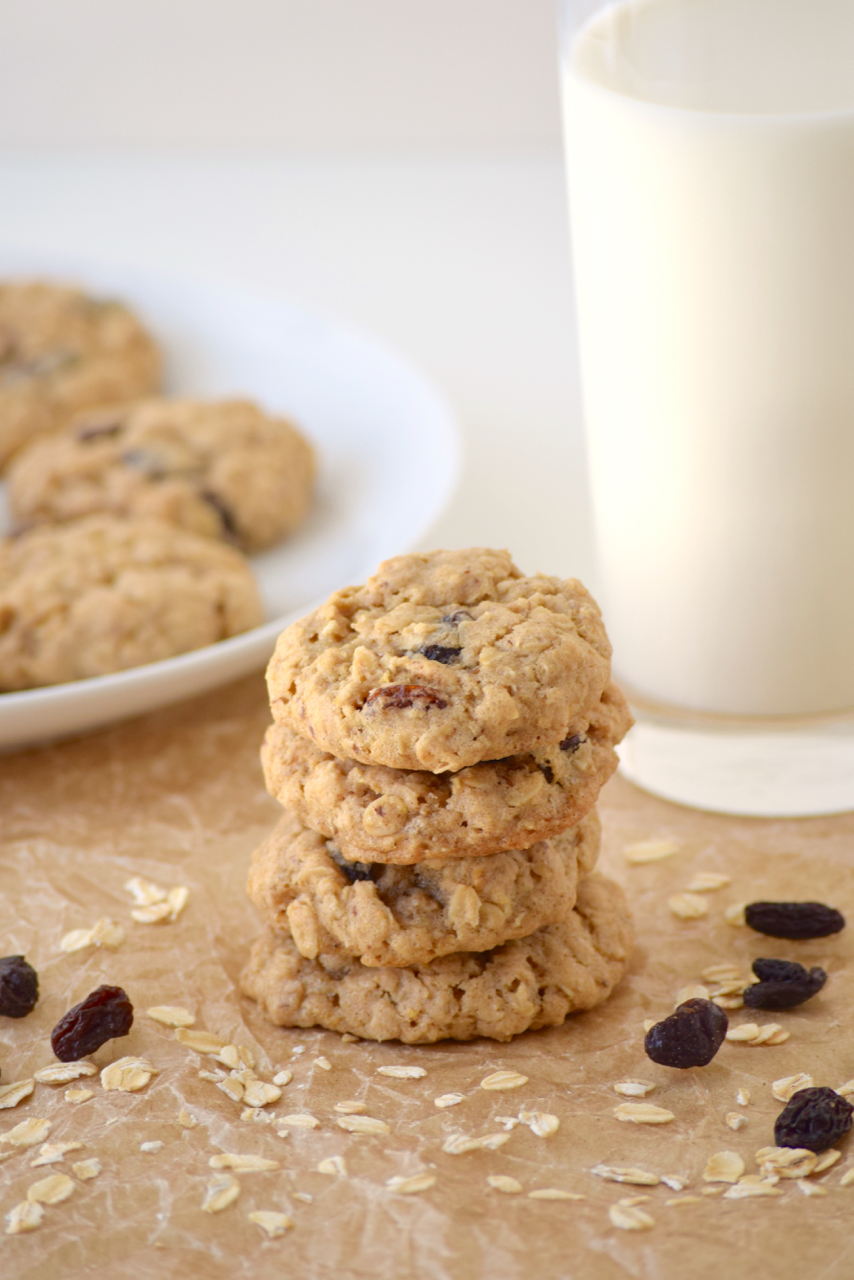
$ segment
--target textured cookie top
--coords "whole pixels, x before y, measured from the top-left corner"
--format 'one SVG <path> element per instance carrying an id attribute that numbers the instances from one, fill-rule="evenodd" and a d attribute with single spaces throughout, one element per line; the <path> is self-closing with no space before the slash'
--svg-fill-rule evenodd
<path id="1" fill-rule="evenodd" d="M 251 552 L 272 544 L 297 527 L 307 514 L 315 471 L 313 448 L 288 421 L 267 416 L 250 401 L 205 402 L 192 400 L 156 399 L 122 407 L 101 409 L 77 415 L 61 434 L 31 445 L 17 456 L 7 474 L 12 512 L 21 525 L 70 519 L 100 511 L 156 518 L 202 535 L 224 538 Z"/>
<path id="2" fill-rule="evenodd" d="M 575 827 L 526 850 L 515 850 L 486 857 L 433 860 L 409 867 L 347 862 L 320 836 L 287 814 L 254 855 L 248 883 L 249 896 L 271 925 L 290 932 L 300 953 L 307 958 L 357 957 L 367 966 L 397 966 L 429 961 L 452 952 L 486 950 L 565 918 L 575 903 L 577 880 L 595 865 L 600 845 L 600 823 L 594 811 Z"/>
<path id="3" fill-rule="evenodd" d="M 40 282 L 0 282 L 0 466 L 5 465 L 11 455 L 38 434 L 59 429 L 77 411 L 104 403 L 126 401 L 158 390 L 162 364 L 157 347 L 135 316 L 117 301 L 93 299 L 77 289 Z"/>
<path id="4" fill-rule="evenodd" d="M 336 756 L 398 768 L 443 772 L 560 742 L 596 706 L 609 679 L 610 648 L 596 603 L 579 582 L 542 576 L 524 577 L 505 551 L 474 549 L 397 557 L 385 562 L 366 584 L 336 592 L 325 605 L 282 632 L 267 674 L 273 715 Z"/>
<path id="5" fill-rule="evenodd" d="M 616 685 L 608 684 L 589 721 L 581 718 L 562 742 L 530 753 L 471 765 L 452 773 L 400 770 L 334 757 L 281 723 L 269 726 L 261 753 L 267 788 L 280 803 L 312 828 L 335 842 L 345 859 L 403 865 L 434 858 L 490 855 L 509 848 L 526 848 L 577 823 L 594 805 L 599 792 L 619 764 L 614 748 L 632 723 L 625 700 Z"/>
<path id="6" fill-rule="evenodd" d="M 632 942 L 632 926 L 624 895 L 618 885 L 594 873 L 579 882 L 576 906 L 564 920 L 487 952 L 461 952 L 405 968 L 368 968 L 356 961 L 327 963 L 303 958 L 289 936 L 270 931 L 256 943 L 240 982 L 244 993 L 257 1000 L 271 1021 L 282 1026 L 320 1026 L 378 1041 L 398 1039 L 407 1043 L 428 1043 L 443 1039 L 467 1040 L 483 1035 L 503 1042 L 525 1030 L 561 1024 L 570 1013 L 592 1008 L 606 999 L 624 972 Z"/>
<path id="7" fill-rule="evenodd" d="M 264 615 L 251 570 L 239 551 L 153 521 L 129 521 L 98 515 L 64 526 L 45 526 L 0 542 L 0 690 L 11 690 L 53 684 L 126 669 L 207 645 L 260 624 Z"/>

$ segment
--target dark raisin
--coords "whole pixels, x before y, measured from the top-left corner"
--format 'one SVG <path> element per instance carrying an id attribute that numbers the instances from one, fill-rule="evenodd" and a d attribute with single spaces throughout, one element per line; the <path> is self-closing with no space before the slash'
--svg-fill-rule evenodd
<path id="1" fill-rule="evenodd" d="M 219 515 L 224 533 L 228 536 L 234 538 L 238 532 L 233 514 L 230 509 L 220 497 L 212 491 L 206 489 L 200 491 L 200 495 Z"/>
<path id="2" fill-rule="evenodd" d="M 724 1041 L 728 1027 L 728 1019 L 725 1012 L 708 1000 L 693 998 L 679 1005 L 674 1013 L 652 1027 L 646 1035 L 643 1045 L 647 1054 L 655 1063 L 682 1069 L 708 1065 Z"/>
<path id="3" fill-rule="evenodd" d="M 547 764 L 538 764 L 538 768 L 545 778 L 548 785 L 552 785 L 554 782 L 554 773 L 551 767 Z"/>
<path id="4" fill-rule="evenodd" d="M 837 933 L 845 927 L 845 920 L 840 912 L 819 902 L 757 902 L 745 906 L 745 917 L 747 925 L 756 931 L 772 937 L 800 940 L 823 937 Z"/>
<path id="5" fill-rule="evenodd" d="M 777 1118 L 774 1128 L 775 1144 L 780 1147 L 803 1148 L 818 1154 L 828 1149 L 851 1129 L 854 1106 L 829 1087 L 812 1087 L 800 1090 L 793 1096 Z"/>
<path id="6" fill-rule="evenodd" d="M 121 455 L 121 461 L 126 465 L 136 470 L 143 472 L 148 479 L 159 479 L 169 474 L 169 464 L 163 456 L 153 451 L 142 448 L 134 448 L 124 451 Z"/>
<path id="7" fill-rule="evenodd" d="M 351 883 L 373 879 L 374 866 L 370 863 L 346 860 L 335 847 L 327 843 L 327 849 L 331 858 Z"/>
<path id="8" fill-rule="evenodd" d="M 441 710 L 448 705 L 438 692 L 423 686 L 406 684 L 390 684 L 372 690 L 363 704 L 366 708 L 376 706 L 380 709 L 401 709 L 416 707 L 426 710 L 433 706 Z"/>
<path id="9" fill-rule="evenodd" d="M 744 990 L 744 1004 L 750 1007 L 774 1010 L 781 1010 L 795 1007 L 807 1001 L 823 987 L 827 979 L 827 973 L 818 966 L 808 970 L 799 963 L 776 959 L 760 959 L 753 962 L 753 973 L 761 980 Z"/>
<path id="10" fill-rule="evenodd" d="M 575 734 L 564 739 L 559 745 L 559 749 L 563 752 L 567 752 L 574 753 L 585 740 L 583 734 Z"/>
<path id="11" fill-rule="evenodd" d="M 33 1009 L 38 999 L 39 991 L 38 974 L 22 955 L 13 955 L 0 959 L 0 1015 L 11 1018 L 21 1018 L 27 1016 Z"/>
<path id="12" fill-rule="evenodd" d="M 128 1035 L 133 1022 L 133 1007 L 125 991 L 119 987 L 101 985 L 66 1013 L 55 1026 L 51 1038 L 51 1045 L 57 1058 L 64 1062 L 75 1061 L 92 1053 L 110 1039 Z"/>
<path id="13" fill-rule="evenodd" d="M 473 616 L 468 610 L 460 609 L 450 614 L 446 615 L 441 618 L 442 623 L 450 626 L 458 623 L 462 620 L 471 620 Z"/>
<path id="14" fill-rule="evenodd" d="M 462 650 L 458 647 L 445 646 L 437 644 L 429 644 L 417 651 L 430 660 L 439 662 L 446 665 L 455 662 L 459 656 Z"/>

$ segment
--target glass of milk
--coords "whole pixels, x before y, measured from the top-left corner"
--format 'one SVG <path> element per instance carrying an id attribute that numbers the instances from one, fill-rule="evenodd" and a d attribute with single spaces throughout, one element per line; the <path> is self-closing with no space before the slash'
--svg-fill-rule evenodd
<path id="1" fill-rule="evenodd" d="M 825 813 L 854 808 L 854 0 L 563 0 L 561 58 L 582 385 L 601 576 L 601 602 L 614 647 L 615 674 L 627 691 L 638 721 L 622 752 L 624 772 L 641 786 L 682 803 L 734 813 L 779 815 Z"/>

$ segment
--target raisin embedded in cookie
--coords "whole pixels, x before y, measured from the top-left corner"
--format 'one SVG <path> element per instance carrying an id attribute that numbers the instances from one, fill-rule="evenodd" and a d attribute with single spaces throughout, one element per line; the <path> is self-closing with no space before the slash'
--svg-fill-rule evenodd
<path id="1" fill-rule="evenodd" d="M 102 511 L 118 515 L 156 518 L 202 535 L 223 538 L 251 553 L 273 544 L 302 524 L 310 503 L 315 471 L 313 448 L 288 421 L 267 416 L 252 402 L 241 400 L 214 402 L 171 399 L 156 399 L 122 407 L 104 408 L 76 416 L 65 431 L 49 440 L 36 442 L 17 456 L 8 473 L 10 505 L 20 525 L 58 521 Z"/>
<path id="2" fill-rule="evenodd" d="M 595 810 L 577 826 L 527 849 L 496 853 L 489 857 L 434 860 L 407 867 L 346 861 L 322 837 L 287 814 L 254 855 L 248 883 L 248 894 L 268 923 L 281 930 L 289 930 L 300 953 L 309 960 L 321 957 L 325 963 L 354 956 L 367 966 L 398 966 L 424 963 L 453 952 L 487 950 L 565 918 L 574 904 L 579 876 L 589 873 L 598 857 L 601 829 Z"/>
<path id="3" fill-rule="evenodd" d="M 75 288 L 35 281 L 0 283 L 0 467 L 4 466 L 13 454 L 37 436 L 63 427 L 75 412 L 110 402 L 126 401 L 158 391 L 162 365 L 156 344 L 131 312 L 117 301 L 92 298 Z"/>
<path id="4" fill-rule="evenodd" d="M 10 691 L 97 676 L 160 660 L 222 640 L 261 623 L 263 610 L 250 566 L 237 550 L 154 521 L 129 521 L 110 516 L 96 516 L 65 525 L 40 527 L 0 542 L 0 690 Z"/>
<path id="5" fill-rule="evenodd" d="M 383 563 L 367 584 L 338 591 L 326 604 L 282 633 L 267 672 L 273 716 L 337 757 L 398 768 L 441 772 L 536 750 L 565 740 L 579 720 L 589 720 L 609 680 L 610 647 L 597 606 L 580 582 L 540 576 L 524 577 L 506 552 L 476 549 L 397 557 Z"/>
<path id="6" fill-rule="evenodd" d="M 333 841 L 345 859 L 403 865 L 438 858 L 490 855 L 508 848 L 526 848 L 575 824 L 594 806 L 600 789 L 618 766 L 614 748 L 632 723 L 625 701 L 617 687 L 609 683 L 589 721 L 581 721 L 562 742 L 536 752 L 468 766 L 452 774 L 400 770 L 335 758 L 281 723 L 269 727 L 261 754 L 268 791 L 307 825 Z"/>
<path id="7" fill-rule="evenodd" d="M 406 968 L 368 968 L 356 961 L 330 963 L 302 958 L 290 936 L 270 931 L 256 942 L 240 983 L 245 994 L 257 1001 L 269 1019 L 279 1026 L 320 1026 L 377 1041 L 396 1039 L 409 1043 L 428 1043 L 443 1039 L 469 1040 L 480 1035 L 505 1042 L 522 1031 L 561 1024 L 570 1013 L 594 1007 L 608 997 L 625 970 L 633 935 L 625 897 L 617 884 L 595 874 L 579 882 L 576 905 L 565 921 L 542 928 L 527 938 L 511 941 L 492 951 L 459 953 Z"/>

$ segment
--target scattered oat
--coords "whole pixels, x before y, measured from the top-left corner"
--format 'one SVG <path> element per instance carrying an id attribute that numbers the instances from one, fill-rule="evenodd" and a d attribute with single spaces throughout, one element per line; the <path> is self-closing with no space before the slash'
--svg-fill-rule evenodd
<path id="1" fill-rule="evenodd" d="M 854 1183 L 854 1166 L 852 1166 L 843 1173 L 840 1179 L 839 1186 L 847 1186 Z"/>
<path id="2" fill-rule="evenodd" d="M 53 1205 L 66 1200 L 74 1191 L 75 1185 L 72 1179 L 66 1174 L 52 1174 L 32 1184 L 27 1190 L 27 1198 L 30 1203 L 35 1203 Z"/>
<path id="3" fill-rule="evenodd" d="M 185 886 L 176 886 L 170 890 L 167 896 L 167 902 L 170 908 L 170 919 L 173 923 L 179 917 L 185 908 L 189 899 L 189 889 Z"/>
<path id="4" fill-rule="evenodd" d="M 723 1151 L 714 1154 L 709 1160 L 702 1175 L 703 1181 L 709 1183 L 714 1182 L 735 1183 L 744 1175 L 745 1167 L 743 1159 L 737 1153 L 730 1151 Z"/>
<path id="5" fill-rule="evenodd" d="M 708 913 L 708 904 L 703 898 L 691 893 L 680 893 L 672 895 L 668 898 L 668 906 L 673 915 L 685 920 L 693 920 L 705 917 Z"/>
<path id="6" fill-rule="evenodd" d="M 203 1055 L 215 1056 L 221 1052 L 226 1042 L 209 1032 L 189 1029 L 184 1027 L 178 1027 L 174 1032 L 174 1039 L 184 1046 Z"/>
<path id="7" fill-rule="evenodd" d="M 701 1195 L 705 1197 L 717 1196 L 722 1194 L 724 1190 L 724 1185 L 722 1184 L 706 1185 L 701 1191 Z"/>
<path id="8" fill-rule="evenodd" d="M 613 1113 L 616 1118 L 621 1121 L 639 1124 L 663 1124 L 668 1123 L 675 1119 L 674 1114 L 668 1110 L 646 1103 L 623 1103 L 614 1109 Z"/>
<path id="9" fill-rule="evenodd" d="M 208 1166 L 215 1169 L 231 1169 L 238 1173 L 244 1173 L 277 1170 L 281 1162 L 255 1155 L 222 1152 L 209 1157 Z"/>
<path id="10" fill-rule="evenodd" d="M 11 1129 L 0 1135 L 0 1143 L 7 1143 L 15 1147 L 23 1148 L 43 1143 L 52 1126 L 50 1121 L 44 1118 L 32 1117 L 19 1123 Z"/>
<path id="11" fill-rule="evenodd" d="M 522 1110 L 519 1114 L 519 1122 L 528 1126 L 535 1135 L 541 1137 L 550 1137 L 560 1129 L 560 1120 L 556 1115 L 539 1111 L 532 1111 Z"/>
<path id="12" fill-rule="evenodd" d="M 277 1086 L 283 1087 L 290 1083 L 293 1079 L 293 1072 L 289 1069 L 284 1069 L 273 1075 L 272 1083 Z"/>
<path id="13" fill-rule="evenodd" d="M 103 947 L 113 950 L 117 949 L 124 941 L 126 936 L 124 928 L 119 923 L 104 917 L 98 920 L 89 930 L 78 929 L 70 932 L 63 937 L 60 944 L 61 950 L 67 953 L 72 953 L 90 946 Z"/>
<path id="14" fill-rule="evenodd" d="M 480 1138 L 475 1138 L 460 1134 L 449 1137 L 443 1144 L 442 1151 L 449 1154 L 462 1154 L 470 1151 L 483 1149 L 494 1150 L 504 1145 L 511 1137 L 511 1133 L 504 1132 L 490 1134 Z"/>
<path id="15" fill-rule="evenodd" d="M 63 1161 L 64 1155 L 71 1151 L 82 1149 L 83 1143 L 79 1141 L 70 1141 L 66 1142 L 45 1143 L 41 1146 L 39 1154 L 34 1160 L 30 1161 L 30 1167 L 38 1167 Z"/>
<path id="16" fill-rule="evenodd" d="M 238 1047 L 232 1044 L 226 1044 L 216 1056 L 216 1060 L 228 1068 L 240 1070 L 244 1066 Z"/>
<path id="17" fill-rule="evenodd" d="M 390 1127 L 384 1122 L 378 1119 L 364 1115 L 347 1115 L 337 1118 L 336 1125 L 340 1128 L 351 1133 L 369 1135 L 386 1135 L 391 1133 Z"/>
<path id="18" fill-rule="evenodd" d="M 737 977 L 731 980 L 724 981 L 718 984 L 712 993 L 713 997 L 721 997 L 742 995 L 746 986 L 749 985 L 743 977 Z"/>
<path id="19" fill-rule="evenodd" d="M 296 1128 L 314 1129 L 319 1127 L 320 1122 L 317 1118 L 309 1113 L 294 1113 L 277 1118 L 277 1123 Z"/>
<path id="20" fill-rule="evenodd" d="M 320 1056 L 315 1059 L 313 1065 L 325 1071 L 332 1071 L 332 1063 L 324 1056 Z"/>
<path id="21" fill-rule="evenodd" d="M 257 1108 L 247 1107 L 242 1110 L 240 1114 L 240 1120 L 245 1123 L 264 1124 L 271 1124 L 277 1122 L 277 1117 L 271 1114 L 267 1114 Z"/>
<path id="22" fill-rule="evenodd" d="M 738 979 L 740 970 L 738 966 L 732 963 L 720 963 L 708 967 L 702 971 L 701 976 L 704 981 L 713 982 L 725 982 Z"/>
<path id="23" fill-rule="evenodd" d="M 309 1193 L 299 1191 L 295 1191 L 291 1194 L 293 1198 L 302 1202 L 312 1204 L 314 1197 Z M 352 1038 L 356 1040 L 356 1037 Z"/>
<path id="24" fill-rule="evenodd" d="M 227 1078 L 227 1073 L 223 1070 L 219 1068 L 215 1068 L 214 1070 L 210 1071 L 202 1069 L 198 1070 L 198 1078 L 206 1080 L 215 1083 L 219 1083 Z M 242 1081 L 238 1081 L 240 1085 L 242 1091 Z"/>
<path id="25" fill-rule="evenodd" d="M 814 1082 L 810 1074 L 800 1073 L 793 1076 L 782 1078 L 772 1082 L 771 1088 L 774 1097 L 781 1102 L 787 1102 L 793 1097 L 795 1093 L 805 1088 L 813 1087 Z"/>
<path id="26" fill-rule="evenodd" d="M 355 1043 L 359 1041 L 360 1037 L 354 1035 L 348 1032 L 346 1032 L 341 1034 L 341 1039 L 342 1043 Z"/>
<path id="27" fill-rule="evenodd" d="M 100 1161 L 96 1156 L 88 1159 L 72 1164 L 72 1170 L 76 1177 L 82 1181 L 90 1180 L 98 1176 L 102 1170 L 102 1166 Z"/>
<path id="28" fill-rule="evenodd" d="M 652 1198 L 648 1195 L 636 1195 L 631 1197 L 622 1197 L 618 1202 L 620 1205 L 630 1207 L 642 1203 L 648 1202 Z"/>
<path id="29" fill-rule="evenodd" d="M 620 1229 L 630 1231 L 641 1231 L 651 1229 L 655 1224 L 655 1220 L 645 1211 L 635 1206 L 624 1205 L 617 1203 L 610 1206 L 608 1212 L 612 1225 Z"/>
<path id="30" fill-rule="evenodd" d="M 133 908 L 130 915 L 136 922 L 144 924 L 153 924 L 163 922 L 171 916 L 171 908 L 166 901 Z"/>
<path id="31" fill-rule="evenodd" d="M 18 1234 L 35 1230 L 41 1222 L 44 1214 L 44 1210 L 41 1204 L 24 1201 L 14 1206 L 6 1215 L 7 1226 L 5 1232 L 8 1235 Z"/>
<path id="32" fill-rule="evenodd" d="M 158 1069 L 145 1059 L 130 1056 L 119 1059 L 105 1067 L 100 1073 L 101 1085 L 105 1091 L 117 1090 L 124 1092 L 135 1092 L 144 1088 L 149 1082 L 153 1074 L 158 1074 Z"/>
<path id="33" fill-rule="evenodd" d="M 207 1183 L 205 1195 L 201 1206 L 204 1211 L 210 1214 L 219 1213 L 236 1201 L 240 1193 L 240 1185 L 236 1178 L 227 1172 L 215 1176 Z"/>
<path id="34" fill-rule="evenodd" d="M 195 1021 L 195 1015 L 185 1008 L 180 1006 L 156 1006 L 149 1008 L 146 1012 L 148 1016 L 161 1024 L 175 1028 L 182 1028 L 191 1027 Z"/>
<path id="35" fill-rule="evenodd" d="M 790 1033 L 782 1028 L 780 1024 L 772 1023 L 765 1024 L 759 1028 L 759 1033 L 753 1039 L 751 1043 L 755 1045 L 775 1045 L 783 1042 L 789 1038 Z"/>
<path id="36" fill-rule="evenodd" d="M 777 1178 L 764 1178 L 754 1175 L 746 1175 L 737 1183 L 727 1188 L 724 1194 L 724 1198 L 731 1199 L 738 1199 L 762 1196 L 778 1197 L 783 1193 L 776 1186 Z"/>
<path id="37" fill-rule="evenodd" d="M 364 1113 L 367 1109 L 367 1103 L 356 1100 L 344 1100 L 335 1104 L 333 1109 L 340 1114 L 345 1115 L 354 1115 Z"/>
<path id="38" fill-rule="evenodd" d="M 654 1186 L 659 1184 L 660 1180 L 659 1175 L 637 1168 L 600 1164 L 593 1167 L 590 1172 L 599 1177 L 611 1181 L 636 1185 Z"/>
<path id="39" fill-rule="evenodd" d="M 399 1065 L 389 1065 L 377 1068 L 377 1074 L 399 1079 L 415 1079 L 424 1077 L 427 1073 L 425 1068 L 417 1066 Z"/>
<path id="40" fill-rule="evenodd" d="M 779 1178 L 794 1178 L 805 1177 L 812 1173 L 818 1160 L 817 1155 L 811 1151 L 801 1148 L 775 1147 L 762 1147 L 754 1154 L 762 1175 L 773 1175 Z"/>
<path id="41" fill-rule="evenodd" d="M 706 986 L 699 984 L 693 984 L 681 988 L 677 994 L 675 1004 L 676 1007 L 689 1000 L 697 998 L 705 1000 L 709 1000 L 709 990 Z"/>
<path id="42" fill-rule="evenodd" d="M 645 1033 L 652 1029 L 652 1027 L 656 1025 L 656 1020 L 652 1018 L 648 1018 L 643 1021 L 643 1029 Z"/>
<path id="43" fill-rule="evenodd" d="M 294 1226 L 294 1221 L 287 1215 L 281 1212 L 264 1210 L 259 1210 L 248 1213 L 248 1220 L 261 1228 L 269 1239 L 281 1237 L 289 1229 Z"/>
<path id="44" fill-rule="evenodd" d="M 255 1108 L 264 1107 L 279 1100 L 282 1092 L 278 1086 L 258 1080 L 251 1080 L 244 1087 L 243 1100 L 246 1105 Z"/>
<path id="45" fill-rule="evenodd" d="M 243 1082 L 235 1077 L 230 1077 L 218 1078 L 209 1074 L 200 1072 L 199 1075 L 214 1081 L 217 1087 L 234 1101 L 239 1102 L 243 1100 L 245 1089 Z"/>
<path id="46" fill-rule="evenodd" d="M 807 1197 L 824 1196 L 828 1194 L 827 1188 L 821 1184 L 808 1182 L 804 1179 L 798 1179 L 796 1184 L 801 1192 Z"/>
<path id="47" fill-rule="evenodd" d="M 292 1055 L 300 1055 L 304 1053 L 306 1047 L 302 1044 L 298 1044 L 291 1049 Z"/>
<path id="48" fill-rule="evenodd" d="M 146 880 L 141 877 L 134 877 L 125 882 L 124 887 L 131 895 L 136 905 L 142 906 L 155 904 L 166 901 L 167 891 L 154 883 Z"/>
<path id="49" fill-rule="evenodd" d="M 688 1186 L 688 1182 L 685 1178 L 675 1175 L 661 1175 L 661 1182 L 673 1190 L 679 1192 L 683 1191 Z"/>
<path id="50" fill-rule="evenodd" d="M 745 1088 L 739 1088 L 736 1095 L 736 1101 L 737 1105 L 744 1107 L 749 1104 L 751 1097 L 749 1090 Z"/>
<path id="51" fill-rule="evenodd" d="M 664 839 L 652 839 L 627 845 L 623 850 L 626 861 L 632 865 L 640 865 L 664 859 L 678 852 L 680 846 L 674 840 Z"/>
<path id="52" fill-rule="evenodd" d="M 710 872 L 697 872 L 687 887 L 687 891 L 694 893 L 715 891 L 727 886 L 731 883 L 730 878 L 722 874 Z"/>
<path id="53" fill-rule="evenodd" d="M 84 1103 L 94 1097 L 94 1090 L 83 1088 L 71 1089 L 66 1090 L 64 1096 L 66 1101 L 72 1104 L 77 1104 Z"/>
<path id="54" fill-rule="evenodd" d="M 585 1196 L 569 1192 L 556 1188 L 544 1188 L 528 1192 L 528 1198 L 539 1200 L 555 1200 L 576 1201 L 585 1200 Z"/>
<path id="55" fill-rule="evenodd" d="M 835 1091 L 837 1093 L 841 1096 L 846 1097 L 854 1093 L 854 1080 L 849 1080 L 838 1087 Z"/>
<path id="56" fill-rule="evenodd" d="M 346 1177 L 348 1174 L 347 1166 L 343 1157 L 335 1155 L 320 1161 L 317 1166 L 317 1172 L 328 1175 Z"/>
<path id="57" fill-rule="evenodd" d="M 396 1176 L 388 1178 L 385 1185 L 388 1189 L 403 1194 L 415 1194 L 432 1188 L 437 1180 L 436 1175 L 422 1174 L 408 1177 Z"/>
<path id="58" fill-rule="evenodd" d="M 737 1131 L 746 1126 L 748 1122 L 747 1117 L 742 1114 L 730 1112 L 725 1115 L 725 1123 L 732 1131 Z"/>
<path id="59" fill-rule="evenodd" d="M 492 1188 L 506 1194 L 517 1194 L 521 1193 L 523 1189 L 522 1184 L 512 1177 L 505 1175 L 489 1175 L 486 1180 L 488 1185 Z"/>
<path id="60" fill-rule="evenodd" d="M 198 1122 L 186 1109 L 180 1109 L 177 1119 L 177 1123 L 183 1128 L 190 1129 L 195 1128 Z"/>
<path id="61" fill-rule="evenodd" d="M 759 1025 L 755 1023 L 744 1023 L 739 1026 L 729 1028 L 726 1034 L 727 1041 L 752 1043 L 760 1031 Z"/>
<path id="62" fill-rule="evenodd" d="M 45 1084 L 57 1084 L 66 1083 L 84 1077 L 96 1075 L 98 1070 L 96 1064 L 82 1058 L 79 1062 L 59 1063 L 41 1069 L 35 1073 L 34 1078 L 37 1082 Z"/>
<path id="63" fill-rule="evenodd" d="M 434 1105 L 439 1108 L 446 1108 L 457 1105 L 463 1101 L 465 1095 L 458 1093 L 448 1093 L 434 1098 Z"/>
<path id="64" fill-rule="evenodd" d="M 528 1077 L 518 1072 L 507 1070 L 500 1070 L 491 1074 L 482 1080 L 480 1084 L 481 1088 L 488 1091 L 503 1091 L 515 1089 L 524 1086 L 528 1081 Z"/>
<path id="65" fill-rule="evenodd" d="M 141 1142 L 139 1150 L 145 1153 L 152 1154 L 159 1152 L 163 1148 L 164 1144 L 162 1140 L 154 1140 L 150 1141 Z"/>
<path id="66" fill-rule="evenodd" d="M 26 1079 L 6 1085 L 0 1085 L 0 1109 L 7 1109 L 15 1106 L 25 1098 L 31 1095 L 34 1089 L 34 1079 Z"/>
<path id="67" fill-rule="evenodd" d="M 817 1175 L 824 1172 L 835 1164 L 841 1157 L 841 1152 L 835 1149 L 831 1148 L 820 1155 L 812 1171 L 813 1175 Z"/>
<path id="68" fill-rule="evenodd" d="M 656 1086 L 652 1083 L 640 1081 L 625 1081 L 614 1084 L 613 1088 L 616 1093 L 625 1097 L 642 1097 L 652 1092 Z"/>
<path id="69" fill-rule="evenodd" d="M 711 998 L 713 1003 L 718 1007 L 728 1011 L 733 1011 L 744 1007 L 744 1000 L 742 995 L 734 995 L 713 994 Z"/>
<path id="70" fill-rule="evenodd" d="M 727 923 L 734 927 L 746 926 L 745 908 L 747 904 L 743 903 L 731 904 L 724 912 L 724 917 Z"/>

